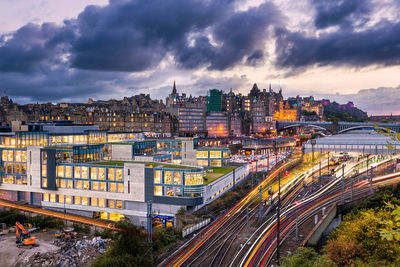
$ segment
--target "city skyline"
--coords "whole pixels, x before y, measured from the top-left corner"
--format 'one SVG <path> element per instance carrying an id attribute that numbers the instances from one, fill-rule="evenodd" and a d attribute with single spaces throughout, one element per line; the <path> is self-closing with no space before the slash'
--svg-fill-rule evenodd
<path id="1" fill-rule="evenodd" d="M 395 15 L 400 5 L 394 1 L 302 1 L 292 5 L 289 1 L 228 1 L 224 2 L 208 1 L 163 1 L 163 5 L 134 1 L 91 1 L 75 2 L 73 6 L 66 1 L 58 1 L 58 6 L 48 1 L 6 1 L 1 4 L 0 51 L 0 89 L 20 103 L 70 101 L 75 102 L 79 99 L 117 99 L 141 93 L 150 93 L 154 99 L 164 99 L 169 92 L 173 80 L 177 80 L 178 91 L 199 96 L 213 87 L 228 92 L 232 87 L 236 93 L 246 93 L 254 82 L 261 88 L 267 88 L 270 81 L 274 88 L 283 87 L 285 98 L 298 95 L 313 95 L 317 98 L 326 98 L 343 103 L 351 101 L 371 115 L 399 113 L 397 102 L 400 80 L 398 76 L 399 36 L 399 22 Z M 100 5 L 85 8 L 89 4 Z M 232 28 L 236 34 L 231 35 Z"/>

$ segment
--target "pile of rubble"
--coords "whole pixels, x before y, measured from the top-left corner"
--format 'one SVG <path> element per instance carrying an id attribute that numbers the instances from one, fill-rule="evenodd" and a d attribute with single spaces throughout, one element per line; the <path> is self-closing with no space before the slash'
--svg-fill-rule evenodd
<path id="1" fill-rule="evenodd" d="M 26 266 L 35 267 L 53 266 L 62 267 L 71 267 L 90 266 L 93 261 L 106 251 L 108 245 L 110 240 L 101 239 L 100 237 L 96 237 L 91 240 L 86 239 L 80 240 L 71 240 L 63 241 L 58 239 L 54 241 L 54 245 L 58 246 L 61 248 L 55 252 L 41 253 L 36 253 L 31 257 L 30 261 Z"/>

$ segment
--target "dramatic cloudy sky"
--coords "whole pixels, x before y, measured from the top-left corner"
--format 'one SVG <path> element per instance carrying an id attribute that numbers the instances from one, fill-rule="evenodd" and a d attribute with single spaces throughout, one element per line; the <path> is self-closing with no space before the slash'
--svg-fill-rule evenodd
<path id="1" fill-rule="evenodd" d="M 120 98 L 140 93 L 150 93 L 153 98 L 163 98 L 170 92 L 173 79 L 177 81 L 178 91 L 194 95 L 203 94 L 211 88 L 247 93 L 254 82 L 265 89 L 271 81 L 273 88 L 282 87 L 285 97 L 312 94 L 320 98 L 326 97 L 343 102 L 350 100 L 371 114 L 400 113 L 400 0 L 254 0 L 108 0 L 1 0 L 0 5 L 0 89 L 19 103 L 53 101 L 87 101 L 88 97 L 96 99 Z"/>

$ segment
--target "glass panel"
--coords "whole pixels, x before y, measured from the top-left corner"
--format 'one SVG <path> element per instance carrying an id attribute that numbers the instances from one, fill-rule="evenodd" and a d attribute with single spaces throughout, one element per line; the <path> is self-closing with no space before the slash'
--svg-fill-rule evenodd
<path id="1" fill-rule="evenodd" d="M 115 169 L 113 168 L 108 168 L 108 180 L 114 181 L 115 179 Z"/>
<path id="2" fill-rule="evenodd" d="M 109 183 L 109 191 L 112 192 L 116 192 L 117 191 L 117 187 L 116 189 L 117 186 L 116 183 Z"/>
<path id="3" fill-rule="evenodd" d="M 196 154 L 197 154 L 197 158 L 208 158 L 208 151 L 197 151 Z"/>
<path id="4" fill-rule="evenodd" d="M 97 206 L 101 207 L 105 207 L 105 200 L 101 198 L 100 197 L 98 203 L 100 204 Z"/>
<path id="5" fill-rule="evenodd" d="M 162 186 L 154 186 L 154 195 L 162 196 L 163 195 L 162 190 Z"/>
<path id="6" fill-rule="evenodd" d="M 91 198 L 91 206 L 97 206 L 98 205 L 97 200 L 97 198 Z"/>
<path id="7" fill-rule="evenodd" d="M 88 179 L 88 167 L 81 167 L 82 173 L 82 179 Z"/>
<path id="8" fill-rule="evenodd" d="M 164 184 L 172 184 L 171 171 L 165 171 L 164 174 Z"/>
<path id="9" fill-rule="evenodd" d="M 7 161 L 7 150 L 3 150 L 2 153 L 2 159 L 3 163 L 5 161 Z"/>
<path id="10" fill-rule="evenodd" d="M 116 180 L 118 181 L 122 181 L 123 179 L 123 169 L 116 169 Z"/>
<path id="11" fill-rule="evenodd" d="M 79 196 L 75 196 L 74 199 L 74 204 L 79 205 L 80 205 L 80 202 L 81 200 Z"/>
<path id="12" fill-rule="evenodd" d="M 97 173 L 97 168 L 93 167 L 91 169 L 91 179 L 93 179 L 97 180 L 97 176 L 98 178 Z"/>
<path id="13" fill-rule="evenodd" d="M 210 158 L 221 158 L 221 151 L 210 151 Z"/>
<path id="14" fill-rule="evenodd" d="M 59 195 L 58 198 L 58 202 L 60 203 L 64 203 L 64 195 Z"/>
<path id="15" fill-rule="evenodd" d="M 108 207 L 111 208 L 115 208 L 115 201 L 113 200 L 108 200 Z"/>
<path id="16" fill-rule="evenodd" d="M 49 194 L 45 193 L 43 195 L 43 201 L 44 201 L 48 202 L 49 200 Z"/>
<path id="17" fill-rule="evenodd" d="M 65 196 L 65 203 L 68 204 L 72 204 L 72 196 Z"/>
<path id="18" fill-rule="evenodd" d="M 47 169 L 46 165 L 42 165 L 42 177 L 46 177 L 47 175 Z"/>
<path id="19" fill-rule="evenodd" d="M 154 173 L 154 183 L 157 184 L 161 184 L 161 171 L 157 170 L 155 170 Z"/>
<path id="20" fill-rule="evenodd" d="M 107 182 L 101 182 L 100 185 L 100 190 L 102 191 L 106 191 L 107 190 L 106 183 Z"/>
<path id="21" fill-rule="evenodd" d="M 70 178 L 72 178 L 72 166 L 65 166 L 65 177 Z"/>
<path id="22" fill-rule="evenodd" d="M 99 190 L 99 182 L 92 182 L 92 190 Z"/>
<path id="23" fill-rule="evenodd" d="M 166 195 L 169 196 L 174 196 L 174 188 L 172 187 L 166 187 Z"/>
<path id="24" fill-rule="evenodd" d="M 89 181 L 84 181 L 83 184 L 83 189 L 88 190 L 89 190 Z"/>
<path id="25" fill-rule="evenodd" d="M 119 201 L 116 201 L 116 208 L 118 209 L 122 209 L 123 207 L 123 202 L 121 200 L 117 200 Z"/>
<path id="26" fill-rule="evenodd" d="M 104 180 L 105 178 L 105 169 L 103 168 L 98 168 L 98 179 L 100 180 Z"/>
<path id="27" fill-rule="evenodd" d="M 81 177 L 80 173 L 81 175 L 81 171 L 80 167 L 74 167 L 74 177 L 76 178 L 80 178 Z"/>
<path id="28" fill-rule="evenodd" d="M 67 184 L 67 188 L 73 188 L 73 181 L 72 180 L 68 180 Z"/>
<path id="29" fill-rule="evenodd" d="M 82 205 L 88 205 L 88 197 L 82 197 Z"/>
<path id="30" fill-rule="evenodd" d="M 57 166 L 57 177 L 64 177 L 64 166 Z"/>
<path id="31" fill-rule="evenodd" d="M 16 157 L 15 161 L 20 162 L 22 161 L 21 155 L 21 151 L 19 150 L 18 149 L 15 153 L 15 159 Z"/>
<path id="32" fill-rule="evenodd" d="M 181 183 L 181 172 L 174 171 L 174 185 L 180 185 Z"/>
<path id="33" fill-rule="evenodd" d="M 124 191 L 124 184 L 122 183 L 118 183 L 118 192 L 123 193 Z"/>
<path id="34" fill-rule="evenodd" d="M 82 189 L 82 181 L 75 181 L 75 188 L 78 189 Z"/>

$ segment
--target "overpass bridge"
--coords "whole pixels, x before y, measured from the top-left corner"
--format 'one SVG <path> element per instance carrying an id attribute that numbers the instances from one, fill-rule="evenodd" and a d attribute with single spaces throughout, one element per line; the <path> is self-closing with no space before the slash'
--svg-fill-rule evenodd
<path id="1" fill-rule="evenodd" d="M 343 133 L 354 130 L 361 129 L 373 129 L 377 127 L 383 129 L 388 129 L 393 132 L 400 133 L 400 123 L 379 123 L 357 122 L 332 122 L 310 121 L 276 121 L 276 127 L 277 131 L 282 131 L 290 128 L 299 127 L 307 127 L 305 126 L 312 127 L 318 129 L 325 130 L 332 133 Z"/>

